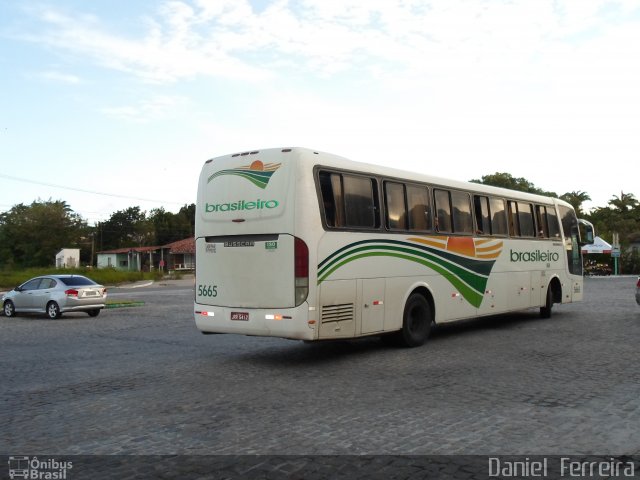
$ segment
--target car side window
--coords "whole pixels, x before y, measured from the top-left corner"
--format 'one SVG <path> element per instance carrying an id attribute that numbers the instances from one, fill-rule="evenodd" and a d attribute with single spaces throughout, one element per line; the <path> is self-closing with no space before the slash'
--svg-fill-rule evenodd
<path id="1" fill-rule="evenodd" d="M 21 286 L 22 291 L 23 290 L 37 290 L 42 279 L 38 278 L 37 279 L 33 279 L 27 282 Z"/>
<path id="2" fill-rule="evenodd" d="M 54 279 L 46 278 L 44 280 L 43 278 L 39 286 L 39 289 L 48 289 L 52 288 L 56 286 L 56 282 Z"/>

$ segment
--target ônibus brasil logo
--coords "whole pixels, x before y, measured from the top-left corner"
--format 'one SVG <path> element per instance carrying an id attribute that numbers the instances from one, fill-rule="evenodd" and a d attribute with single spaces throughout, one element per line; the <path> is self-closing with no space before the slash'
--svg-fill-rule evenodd
<path id="1" fill-rule="evenodd" d="M 510 249 L 510 258 L 511 262 L 557 262 L 561 256 L 556 252 L 536 250 L 532 251 L 518 252 Z"/>
<path id="2" fill-rule="evenodd" d="M 214 173 L 208 177 L 207 183 L 211 182 L 214 178 L 225 175 L 233 175 L 242 177 L 248 180 L 261 189 L 265 189 L 269 182 L 273 174 L 281 165 L 280 163 L 276 164 L 270 163 L 264 164 L 261 160 L 256 160 L 249 165 L 248 165 L 235 168 L 222 170 Z"/>
<path id="3" fill-rule="evenodd" d="M 217 212 L 237 211 L 263 209 L 272 209 L 278 207 L 279 202 L 275 200 L 269 200 L 265 201 L 260 199 L 253 201 L 239 200 L 235 202 L 218 204 L 211 204 L 207 202 L 205 205 L 205 209 L 206 213 Z"/>

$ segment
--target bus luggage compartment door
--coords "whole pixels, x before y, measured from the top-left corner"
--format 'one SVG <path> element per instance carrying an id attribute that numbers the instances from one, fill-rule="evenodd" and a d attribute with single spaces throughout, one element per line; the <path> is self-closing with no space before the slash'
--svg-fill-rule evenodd
<path id="1" fill-rule="evenodd" d="M 294 257 L 294 237 L 286 234 L 262 234 L 258 235 L 243 235 L 196 238 L 196 303 L 217 306 L 255 308 L 291 308 L 295 306 Z"/>

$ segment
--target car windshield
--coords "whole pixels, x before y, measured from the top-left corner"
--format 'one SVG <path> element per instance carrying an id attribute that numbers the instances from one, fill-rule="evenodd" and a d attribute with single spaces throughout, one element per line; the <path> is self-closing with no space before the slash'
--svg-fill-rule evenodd
<path id="1" fill-rule="evenodd" d="M 68 286 L 81 286 L 98 285 L 94 281 L 82 276 L 73 276 L 69 277 L 62 277 L 58 279 Z"/>

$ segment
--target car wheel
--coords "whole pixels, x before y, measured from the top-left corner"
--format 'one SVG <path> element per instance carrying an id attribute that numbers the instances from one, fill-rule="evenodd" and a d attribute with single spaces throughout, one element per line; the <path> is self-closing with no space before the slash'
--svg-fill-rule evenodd
<path id="1" fill-rule="evenodd" d="M 90 317 L 97 317 L 100 313 L 100 309 L 93 309 L 88 311 L 87 312 Z"/>
<path id="2" fill-rule="evenodd" d="M 4 304 L 3 308 L 5 316 L 9 317 L 13 317 L 15 314 L 15 307 L 12 301 L 8 300 L 4 302 Z"/>
<path id="3" fill-rule="evenodd" d="M 56 319 L 60 317 L 61 316 L 61 312 L 59 306 L 56 302 L 50 301 L 47 305 L 46 312 L 47 310 L 47 316 L 51 319 Z"/>
<path id="4" fill-rule="evenodd" d="M 403 325 L 402 329 L 399 333 L 399 338 L 401 345 L 409 347 L 416 347 L 422 345 L 427 339 L 429 335 L 433 321 L 431 306 L 426 298 L 422 295 L 418 293 L 414 293 L 409 298 L 405 306 L 403 317 Z"/>

